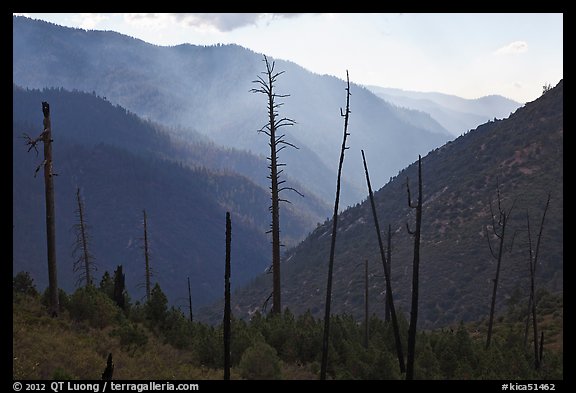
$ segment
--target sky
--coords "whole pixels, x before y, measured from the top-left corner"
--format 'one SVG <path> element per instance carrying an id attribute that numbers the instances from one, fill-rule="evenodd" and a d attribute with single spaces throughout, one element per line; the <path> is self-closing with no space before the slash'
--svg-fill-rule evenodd
<path id="1" fill-rule="evenodd" d="M 434 91 L 472 99 L 487 95 L 498 94 L 522 103 L 532 101 L 541 95 L 544 85 L 556 85 L 563 77 L 563 13 L 537 13 L 396 14 L 360 13 L 204 13 L 200 14 L 184 13 L 161 14 L 151 13 L 88 13 L 39 14 L 25 13 L 28 17 L 44 20 L 65 26 L 87 29 L 116 31 L 158 45 L 176 45 L 186 43 L 198 45 L 228 44 L 234 43 L 274 58 L 292 61 L 315 73 L 332 75 L 344 79 L 348 69 L 351 82 L 416 91 Z"/>

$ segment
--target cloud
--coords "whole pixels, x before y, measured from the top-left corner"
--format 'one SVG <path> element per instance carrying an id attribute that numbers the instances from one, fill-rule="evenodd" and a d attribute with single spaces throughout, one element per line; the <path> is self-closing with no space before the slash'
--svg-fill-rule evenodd
<path id="1" fill-rule="evenodd" d="M 190 27 L 194 27 L 200 30 L 227 32 L 250 25 L 256 25 L 260 22 L 270 23 L 273 20 L 283 18 L 290 18 L 302 15 L 295 13 L 181 13 L 163 14 L 150 13 L 146 14 L 125 14 L 124 19 L 130 23 L 145 25 L 160 25 L 165 23 L 168 19 L 179 24 Z"/>
<path id="2" fill-rule="evenodd" d="M 86 29 L 93 29 L 101 22 L 105 20 L 109 19 L 109 17 L 102 14 L 96 13 L 80 13 L 79 15 L 80 19 L 80 23 L 79 24 L 81 28 Z"/>
<path id="3" fill-rule="evenodd" d="M 518 54 L 526 52 L 528 49 L 528 44 L 524 41 L 514 41 L 509 44 L 498 49 L 494 52 L 494 54 L 499 55 Z"/>

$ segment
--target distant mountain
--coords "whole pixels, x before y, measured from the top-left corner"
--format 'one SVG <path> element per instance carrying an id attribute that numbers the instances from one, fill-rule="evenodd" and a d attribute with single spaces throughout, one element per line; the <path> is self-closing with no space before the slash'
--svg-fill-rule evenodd
<path id="1" fill-rule="evenodd" d="M 485 96 L 477 99 L 467 99 L 447 94 L 431 92 L 418 92 L 392 88 L 387 88 L 376 86 L 365 86 L 370 90 L 386 101 L 399 107 L 407 108 L 428 113 L 436 121 L 453 135 L 458 136 L 490 120 L 505 118 L 521 106 L 522 104 L 498 95 Z"/>
<path id="2" fill-rule="evenodd" d="M 249 170 L 253 167 L 263 167 L 262 176 L 265 181 L 266 161 L 245 152 L 218 148 L 190 130 L 186 141 L 180 140 L 162 126 L 141 119 L 136 115 L 93 94 L 61 89 L 29 90 L 13 86 L 13 270 L 30 272 L 41 290 L 47 285 L 43 172 L 34 178 L 34 170 L 42 161 L 42 148 L 39 155 L 27 151 L 22 135 L 38 136 L 42 125 L 41 101 L 47 101 L 51 106 L 54 147 L 56 229 L 59 286 L 68 291 L 73 290 L 76 279 L 72 272 L 73 225 L 77 222 L 74 213 L 77 207 L 75 199 L 76 187 L 80 187 L 85 203 L 85 211 L 93 242 L 91 250 L 99 267 L 98 281 L 105 269 L 111 272 L 119 264 L 123 265 L 130 294 L 137 300 L 144 294 L 139 284 L 144 283 L 142 240 L 142 210 L 146 208 L 152 257 L 151 264 L 158 281 L 172 303 L 187 297 L 186 277 L 190 275 L 196 307 L 216 300 L 222 292 L 225 211 L 231 211 L 234 231 L 235 286 L 242 285 L 269 266 L 271 254 L 267 232 L 270 223 L 268 190 L 232 170 L 228 165 Z M 326 208 L 311 195 L 283 208 L 281 220 L 283 240 L 287 245 L 294 245 L 326 215 Z"/>
<path id="3" fill-rule="evenodd" d="M 177 127 L 193 128 L 221 145 L 245 150 L 266 157 L 269 149 L 266 138 L 257 132 L 266 122 L 266 99 L 262 95 L 250 93 L 254 81 L 264 69 L 263 56 L 236 45 L 197 46 L 185 44 L 172 47 L 155 46 L 133 38 L 109 31 L 88 31 L 63 27 L 23 17 L 13 17 L 13 79 L 16 84 L 29 88 L 60 87 L 96 93 L 144 118 Z M 287 164 L 285 173 L 329 203 L 334 199 L 336 172 L 343 127 L 340 109 L 345 103 L 345 81 L 334 77 L 316 75 L 291 62 L 276 60 L 276 70 L 286 72 L 278 78 L 277 93 L 291 95 L 282 101 L 281 115 L 294 119 L 298 123 L 286 131 L 286 139 L 298 146 L 300 150 L 285 149 L 280 156 Z M 351 84 L 350 147 L 344 172 L 342 202 L 344 206 L 357 202 L 363 197 L 362 168 L 359 149 L 363 147 L 373 159 L 374 185 L 381 185 L 416 157 L 444 143 L 453 137 L 429 116 L 397 108 L 381 100 L 364 87 Z"/>
<path id="4" fill-rule="evenodd" d="M 533 102 L 528 103 L 506 119 L 486 123 L 422 157 L 423 188 L 422 241 L 420 267 L 419 327 L 424 328 L 439 327 L 462 321 L 479 320 L 488 315 L 496 262 L 490 254 L 484 228 L 492 224 L 490 217 L 490 199 L 496 204 L 496 185 L 499 181 L 503 207 L 507 209 L 514 203 L 507 231 L 516 234 L 512 252 L 504 254 L 497 299 L 497 310 L 505 310 L 509 298 L 513 296 L 527 302 L 529 283 L 526 214 L 530 215 L 534 242 L 548 194 L 552 196 L 546 218 L 536 275 L 536 287 L 561 292 L 563 285 L 563 80 L 557 86 Z M 332 299 L 332 313 L 350 313 L 360 319 L 363 313 L 364 285 L 363 261 L 368 260 L 370 267 L 370 311 L 383 316 L 385 289 L 382 266 L 369 202 L 365 201 L 341 213 L 339 217 Z M 417 164 L 413 163 L 374 194 L 384 240 L 390 224 L 392 229 L 392 282 L 397 309 L 407 315 L 410 309 L 413 241 L 406 231 L 406 222 L 414 227 L 414 212 L 407 207 L 406 178 L 410 180 L 413 196 L 417 179 Z M 287 253 L 283 269 L 283 302 L 296 314 L 310 310 L 316 317 L 323 317 L 332 222 L 327 220 L 299 245 Z M 245 317 L 260 309 L 270 290 L 270 283 L 261 275 L 249 285 L 236 291 L 232 297 L 235 316 Z M 215 321 L 219 305 L 203 310 L 202 319 Z M 369 170 L 374 169 L 374 156 L 367 154 Z"/>

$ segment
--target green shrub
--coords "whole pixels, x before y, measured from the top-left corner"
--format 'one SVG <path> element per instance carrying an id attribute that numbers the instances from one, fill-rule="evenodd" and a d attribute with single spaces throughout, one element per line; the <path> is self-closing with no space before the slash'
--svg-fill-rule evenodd
<path id="1" fill-rule="evenodd" d="M 257 342 L 245 351 L 241 359 L 239 367 L 242 378 L 253 380 L 264 380 L 281 379 L 280 361 L 275 349 L 269 345 L 263 342 Z"/>
<path id="2" fill-rule="evenodd" d="M 116 320 L 122 316 L 120 310 L 108 296 L 92 286 L 82 287 L 76 290 L 70 299 L 70 303 L 68 307 L 72 319 L 79 321 L 85 321 L 91 326 L 97 328 L 102 328 L 112 324 Z"/>

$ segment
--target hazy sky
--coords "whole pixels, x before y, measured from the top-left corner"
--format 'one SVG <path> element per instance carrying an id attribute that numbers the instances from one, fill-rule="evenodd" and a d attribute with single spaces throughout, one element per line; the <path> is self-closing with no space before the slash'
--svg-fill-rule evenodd
<path id="1" fill-rule="evenodd" d="M 33 18 L 46 20 L 60 25 L 100 30 L 113 30 L 158 45 L 234 43 L 273 57 L 292 61 L 316 73 L 334 75 L 343 79 L 348 68 L 351 82 L 420 91 L 435 91 L 471 98 L 492 94 L 499 94 L 523 103 L 541 96 L 543 84 L 555 85 L 563 76 L 563 14 L 362 14 L 285 14 L 241 13 L 175 14 L 94 14 L 68 13 L 64 14 L 23 14 Z"/>

